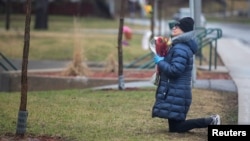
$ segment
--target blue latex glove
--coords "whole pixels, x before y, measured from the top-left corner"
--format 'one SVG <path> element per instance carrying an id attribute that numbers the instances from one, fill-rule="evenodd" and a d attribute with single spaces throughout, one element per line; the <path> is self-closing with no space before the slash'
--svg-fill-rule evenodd
<path id="1" fill-rule="evenodd" d="M 164 57 L 161 57 L 157 55 L 156 56 L 155 54 L 154 59 L 155 64 L 158 64 L 162 59 L 163 61 Z"/>

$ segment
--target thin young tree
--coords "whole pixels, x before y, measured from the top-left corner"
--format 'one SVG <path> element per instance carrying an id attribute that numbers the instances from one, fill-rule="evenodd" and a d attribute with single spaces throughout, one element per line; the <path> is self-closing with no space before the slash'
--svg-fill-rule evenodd
<path id="1" fill-rule="evenodd" d="M 149 2 L 152 7 L 152 9 L 150 17 L 150 28 L 152 35 L 151 33 L 150 40 L 155 36 L 154 30 L 155 26 L 155 13 L 154 15 L 155 11 L 155 1 L 154 0 L 150 0 Z"/>
<path id="2" fill-rule="evenodd" d="M 123 59 L 122 44 L 123 27 L 124 23 L 124 17 L 125 5 L 125 1 L 127 0 L 122 0 L 121 3 L 120 19 L 119 24 L 118 42 L 118 84 L 119 82 L 118 87 L 119 90 L 123 90 L 124 89 L 124 85 L 123 70 Z"/>
<path id="3" fill-rule="evenodd" d="M 25 28 L 24 41 L 23 56 L 22 65 L 21 84 L 21 95 L 20 104 L 17 121 L 16 135 L 19 136 L 24 137 L 24 136 L 26 132 L 26 128 L 27 122 L 28 112 L 26 108 L 27 104 L 27 95 L 28 87 L 27 74 L 28 56 L 29 52 L 30 34 L 30 29 L 31 11 L 31 0 L 26 0 L 26 13 Z"/>

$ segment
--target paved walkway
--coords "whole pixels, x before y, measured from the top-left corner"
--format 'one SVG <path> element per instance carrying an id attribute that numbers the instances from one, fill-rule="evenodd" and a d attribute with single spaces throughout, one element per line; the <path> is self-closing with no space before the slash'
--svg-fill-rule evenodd
<path id="1" fill-rule="evenodd" d="M 233 80 L 223 80 L 219 79 L 215 80 L 211 79 L 204 79 L 200 80 L 196 80 L 193 87 L 195 88 L 202 89 L 215 90 L 229 92 L 237 92 L 237 88 Z M 157 87 L 149 80 L 147 81 L 143 80 L 145 81 L 129 82 L 125 83 L 125 88 L 135 88 L 152 87 Z M 95 90 L 102 89 L 118 89 L 118 84 L 113 84 L 115 85 L 109 85 L 97 87 L 92 88 Z"/>
<path id="2" fill-rule="evenodd" d="M 250 124 L 250 58 L 249 60 L 250 54 L 250 46 L 243 43 L 237 40 L 229 38 L 223 38 L 219 40 L 218 41 L 218 52 L 224 63 L 228 69 L 230 75 L 235 83 L 237 87 L 238 95 L 238 124 Z"/>

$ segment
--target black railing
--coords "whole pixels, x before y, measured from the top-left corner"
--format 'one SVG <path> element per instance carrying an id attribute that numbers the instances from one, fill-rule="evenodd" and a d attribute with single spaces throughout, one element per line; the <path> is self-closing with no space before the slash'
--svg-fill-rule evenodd
<path id="1" fill-rule="evenodd" d="M 14 70 L 18 70 L 17 69 L 7 58 L 8 57 L 5 57 L 0 51 L 0 55 L 2 59 L 0 59 L 0 65 L 4 70 L 9 71 L 10 69 Z"/>
<path id="2" fill-rule="evenodd" d="M 217 42 L 222 36 L 222 30 L 218 28 L 209 28 L 205 29 L 198 29 L 197 32 L 197 39 L 199 47 L 199 49 L 197 55 L 199 58 L 199 64 L 202 65 L 202 61 L 203 57 L 202 50 L 204 47 L 209 46 L 209 69 L 211 72 L 212 63 L 213 53 L 214 55 L 214 67 L 216 70 L 217 66 L 217 56 L 218 58 L 217 49 Z"/>
<path id="3" fill-rule="evenodd" d="M 203 57 L 202 50 L 203 48 L 208 46 L 210 47 L 209 54 L 209 71 L 211 71 L 212 64 L 213 50 L 214 52 L 214 66 L 216 70 L 217 64 L 217 40 L 221 38 L 222 36 L 222 30 L 218 28 L 205 28 L 199 27 L 201 28 L 196 28 L 196 37 L 198 45 L 198 51 L 196 55 L 197 56 L 199 57 L 199 64 L 202 65 L 202 61 Z M 149 54 L 144 55 L 133 61 L 129 64 L 124 67 L 126 68 L 130 68 L 147 69 L 154 68 L 155 64 L 154 63 L 152 60 L 152 53 L 147 53 Z M 149 58 L 149 60 L 145 61 L 145 58 Z M 137 65 L 135 64 L 140 64 L 141 62 L 141 65 Z M 143 65 L 142 63 L 143 61 Z"/>

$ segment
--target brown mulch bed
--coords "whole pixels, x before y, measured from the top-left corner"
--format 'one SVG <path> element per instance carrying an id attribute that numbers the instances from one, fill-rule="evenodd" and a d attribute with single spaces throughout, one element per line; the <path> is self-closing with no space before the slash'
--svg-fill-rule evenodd
<path id="1" fill-rule="evenodd" d="M 200 69 L 197 73 L 197 79 L 219 79 L 230 80 L 232 79 L 230 75 L 228 73 L 222 72 L 216 72 L 204 71 L 200 71 Z"/>
<path id="2" fill-rule="evenodd" d="M 230 80 L 231 78 L 229 74 L 228 73 L 220 72 L 204 71 L 198 70 L 197 73 L 197 79 L 223 79 Z M 151 78 L 155 71 L 153 70 L 133 70 L 127 70 L 123 71 L 124 78 Z M 88 77 L 95 78 L 110 78 L 114 77 L 114 78 L 118 77 L 118 73 L 116 72 L 95 71 L 92 71 L 91 74 L 88 75 Z M 48 76 L 53 77 L 63 77 L 62 72 L 37 72 L 36 75 Z M 69 77 L 76 77 L 74 76 L 66 76 Z"/>

